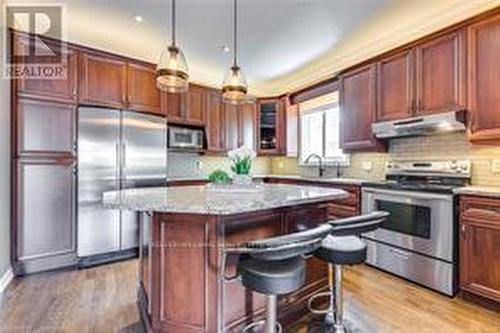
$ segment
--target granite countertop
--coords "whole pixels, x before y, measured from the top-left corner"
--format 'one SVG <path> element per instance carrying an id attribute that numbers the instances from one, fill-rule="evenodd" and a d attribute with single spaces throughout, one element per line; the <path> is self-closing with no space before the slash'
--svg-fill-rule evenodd
<path id="1" fill-rule="evenodd" d="M 360 186 L 369 180 L 350 178 L 324 178 L 306 177 L 298 175 L 284 175 L 262 174 L 253 175 L 254 178 L 266 178 L 289 179 L 314 182 L 323 183 L 339 184 L 352 185 L 356 185 Z M 208 180 L 208 177 L 204 176 L 187 176 L 185 177 L 169 177 L 166 181 L 187 181 Z"/>
<path id="2" fill-rule="evenodd" d="M 454 192 L 455 194 L 464 195 L 473 195 L 480 196 L 495 197 L 500 198 L 500 187 L 475 186 L 465 186 L 467 187 L 463 187 L 455 189 Z"/>
<path id="3" fill-rule="evenodd" d="M 349 195 L 344 190 L 317 187 L 276 184 L 265 184 L 262 191 L 254 193 L 242 193 L 214 192 L 207 190 L 205 186 L 167 187 L 158 187 L 106 192 L 103 197 L 103 202 L 106 207 L 111 208 L 139 211 L 146 211 L 219 215 L 228 215 L 305 204 L 345 198 Z"/>

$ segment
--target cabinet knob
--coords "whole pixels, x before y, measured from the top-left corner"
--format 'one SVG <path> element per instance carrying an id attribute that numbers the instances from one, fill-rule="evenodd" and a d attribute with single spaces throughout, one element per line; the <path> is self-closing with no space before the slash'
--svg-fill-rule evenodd
<path id="1" fill-rule="evenodd" d="M 461 227 L 461 232 L 463 236 L 466 236 L 467 228 L 466 224 L 462 224 Z"/>

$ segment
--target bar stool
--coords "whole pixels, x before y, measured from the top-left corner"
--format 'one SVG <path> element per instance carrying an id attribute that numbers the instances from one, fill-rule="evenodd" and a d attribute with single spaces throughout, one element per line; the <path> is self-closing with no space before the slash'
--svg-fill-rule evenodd
<path id="1" fill-rule="evenodd" d="M 269 333 L 281 332 L 282 330 L 277 320 L 278 295 L 285 295 L 300 289 L 305 282 L 305 260 L 302 256 L 308 253 L 312 253 L 320 247 L 323 239 L 331 233 L 333 228 L 330 224 L 323 224 L 311 229 L 271 238 L 249 242 L 236 248 L 224 248 L 222 254 L 223 258 L 221 277 L 222 288 L 224 283 L 239 279 L 244 286 L 252 291 L 266 295 L 267 300 L 266 319 L 246 326 L 243 331 L 247 331 L 261 325 L 265 327 L 264 332 Z M 239 255 L 237 267 L 237 275 L 233 277 L 225 277 L 225 263 L 227 256 L 234 254 Z M 223 308 L 219 308 L 219 333 L 225 333 L 225 322 L 223 316 Z"/>
<path id="2" fill-rule="evenodd" d="M 353 265 L 365 263 L 366 258 L 366 245 L 359 236 L 360 234 L 375 230 L 385 221 L 389 214 L 386 212 L 378 211 L 369 214 L 327 222 L 333 227 L 331 234 L 322 241 L 322 245 L 314 254 L 315 257 L 328 262 L 328 281 L 329 287 L 328 291 L 315 294 L 309 300 L 308 306 L 311 312 L 318 314 L 325 314 L 325 318 L 321 325 L 321 332 L 345 333 L 349 331 L 344 324 L 343 319 L 342 280 L 342 265 Z M 329 305 L 327 309 L 323 310 L 317 310 L 312 307 L 312 303 L 319 298 L 325 296 L 329 297 Z"/>

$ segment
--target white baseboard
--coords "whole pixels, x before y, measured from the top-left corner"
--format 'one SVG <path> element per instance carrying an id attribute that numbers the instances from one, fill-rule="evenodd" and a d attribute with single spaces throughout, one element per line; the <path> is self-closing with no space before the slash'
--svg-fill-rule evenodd
<path id="1" fill-rule="evenodd" d="M 0 279 L 0 294 L 5 290 L 8 285 L 12 280 L 14 277 L 13 271 L 12 268 L 9 268 Z"/>

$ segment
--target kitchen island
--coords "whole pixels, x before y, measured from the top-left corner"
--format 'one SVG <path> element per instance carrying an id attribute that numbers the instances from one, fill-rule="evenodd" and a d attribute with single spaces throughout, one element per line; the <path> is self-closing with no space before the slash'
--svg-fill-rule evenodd
<path id="1" fill-rule="evenodd" d="M 298 223 L 325 223 L 328 203 L 347 197 L 347 193 L 341 190 L 316 187 L 278 184 L 264 184 L 259 192 L 216 192 L 204 186 L 135 189 L 104 193 L 104 203 L 107 207 L 137 211 L 142 215 L 140 231 L 140 265 L 138 301 L 142 319 L 149 332 L 216 333 L 222 317 L 227 331 L 241 332 L 242 326 L 263 316 L 265 308 L 265 297 L 248 291 L 237 282 L 225 284 L 223 293 L 219 283 L 221 262 L 220 249 L 229 245 L 234 246 L 250 240 L 265 238 L 295 231 Z M 326 286 L 326 266 L 312 257 L 308 262 L 306 282 L 302 289 L 280 299 L 279 312 L 280 321 L 285 325 L 306 313 L 306 302 L 311 295 Z M 234 275 L 236 258 L 228 258 L 226 275 Z"/>

